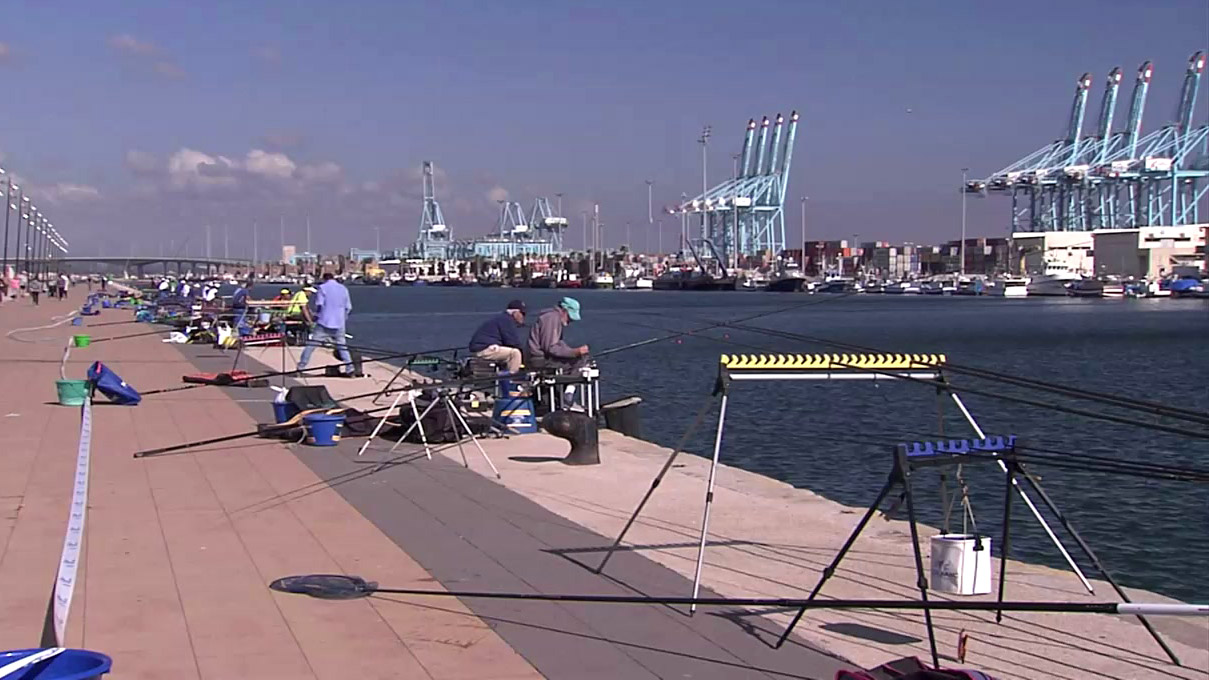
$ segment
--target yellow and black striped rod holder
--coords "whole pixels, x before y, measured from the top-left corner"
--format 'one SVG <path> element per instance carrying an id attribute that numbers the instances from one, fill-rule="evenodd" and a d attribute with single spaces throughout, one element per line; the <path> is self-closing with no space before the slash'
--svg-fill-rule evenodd
<path id="1" fill-rule="evenodd" d="M 937 369 L 945 362 L 945 354 L 834 354 L 723 354 L 720 359 L 721 366 L 730 372 L 755 370 L 764 371 L 773 370 L 777 371 L 902 370 Z"/>

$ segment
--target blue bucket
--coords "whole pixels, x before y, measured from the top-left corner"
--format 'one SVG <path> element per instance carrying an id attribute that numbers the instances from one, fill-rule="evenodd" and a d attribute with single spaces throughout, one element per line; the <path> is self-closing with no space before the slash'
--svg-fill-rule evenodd
<path id="1" fill-rule="evenodd" d="M 493 410 L 492 420 L 512 434 L 525 434 L 538 432 L 538 428 L 534 412 L 534 404 L 532 399 L 528 397 L 507 397 L 496 400 Z"/>
<path id="2" fill-rule="evenodd" d="M 47 660 L 28 666 L 12 675 L 6 676 L 5 680 L 89 680 L 99 678 L 110 671 L 112 664 L 111 658 L 102 653 L 79 649 L 68 649 Z M 26 649 L 0 652 L 0 667 L 42 651 L 41 649 Z"/>
<path id="3" fill-rule="evenodd" d="M 299 413 L 298 409 L 294 404 L 287 402 L 274 402 L 273 405 L 275 420 L 276 423 L 283 423 L 288 421 Z"/>
<path id="4" fill-rule="evenodd" d="M 112 305 L 110 301 L 106 299 L 101 301 L 101 305 L 103 309 L 108 309 L 112 307 Z"/>
<path id="5" fill-rule="evenodd" d="M 339 414 L 312 414 L 303 417 L 303 422 L 307 431 L 306 443 L 313 446 L 336 446 L 340 439 L 340 432 L 346 416 Z"/>

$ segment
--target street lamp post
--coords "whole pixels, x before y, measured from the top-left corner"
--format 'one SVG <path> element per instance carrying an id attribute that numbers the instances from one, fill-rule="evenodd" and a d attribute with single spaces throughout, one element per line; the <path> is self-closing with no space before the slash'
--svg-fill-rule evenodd
<path id="1" fill-rule="evenodd" d="M 16 236 L 16 241 L 14 249 L 14 267 L 17 272 L 21 271 L 22 247 L 21 235 L 22 233 L 22 220 L 27 216 L 25 213 L 26 208 L 23 203 L 29 201 L 22 192 L 13 209 L 17 212 Z"/>
<path id="2" fill-rule="evenodd" d="M 8 273 L 8 250 L 10 210 L 14 207 L 11 205 L 13 185 L 10 176 L 6 180 L 6 185 L 4 198 L 5 208 L 5 222 L 3 242 L 3 269 L 0 274 L 7 277 Z M 0 172 L 4 172 L 1 167 Z"/>
<path id="3" fill-rule="evenodd" d="M 26 219 L 26 230 L 25 234 L 26 246 L 26 253 L 25 270 L 28 276 L 31 272 L 31 254 L 33 250 L 32 245 L 32 225 L 36 219 L 37 211 L 36 207 L 31 203 L 29 208 L 29 212 L 25 215 Z"/>
<path id="4" fill-rule="evenodd" d="M 966 188 L 967 176 L 969 168 L 962 167 L 962 177 L 961 194 L 962 198 L 961 205 L 961 232 L 960 255 L 960 265 L 959 274 L 965 276 L 965 268 L 966 228 Z"/>
<path id="5" fill-rule="evenodd" d="M 652 208 L 653 204 L 653 186 L 654 182 L 651 180 L 646 180 L 646 184 L 648 188 L 648 225 L 653 224 L 653 212 Z"/>
<path id="6" fill-rule="evenodd" d="M 702 134 L 698 141 L 702 146 L 702 199 L 703 201 L 708 190 L 707 159 L 708 141 L 711 135 L 712 127 L 706 124 L 703 129 Z M 701 210 L 701 224 L 702 238 L 708 238 L 707 227 L 707 210 Z"/>
<path id="7" fill-rule="evenodd" d="M 809 197 L 803 196 L 801 199 L 801 232 L 802 254 L 802 260 L 801 265 L 804 273 L 806 263 L 806 241 L 805 237 L 806 233 L 806 203 Z"/>

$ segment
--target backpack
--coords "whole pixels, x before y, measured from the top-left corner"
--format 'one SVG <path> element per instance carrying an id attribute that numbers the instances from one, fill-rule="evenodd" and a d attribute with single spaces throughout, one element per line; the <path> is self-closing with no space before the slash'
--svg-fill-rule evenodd
<path id="1" fill-rule="evenodd" d="M 915 657 L 905 657 L 868 670 L 849 671 L 845 670 L 837 672 L 834 680 L 995 680 L 991 676 L 975 670 L 964 670 L 948 669 L 932 670 Z"/>

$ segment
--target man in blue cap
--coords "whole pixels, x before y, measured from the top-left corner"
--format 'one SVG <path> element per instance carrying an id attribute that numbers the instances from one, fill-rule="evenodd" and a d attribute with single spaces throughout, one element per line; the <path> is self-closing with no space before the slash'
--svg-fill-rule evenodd
<path id="1" fill-rule="evenodd" d="M 563 339 L 563 330 L 569 322 L 581 320 L 580 303 L 573 298 L 564 297 L 555 307 L 545 310 L 540 314 L 529 335 L 527 345 L 530 366 L 537 369 L 548 368 L 570 368 L 581 364 L 590 351 L 588 346 L 571 347 Z"/>

